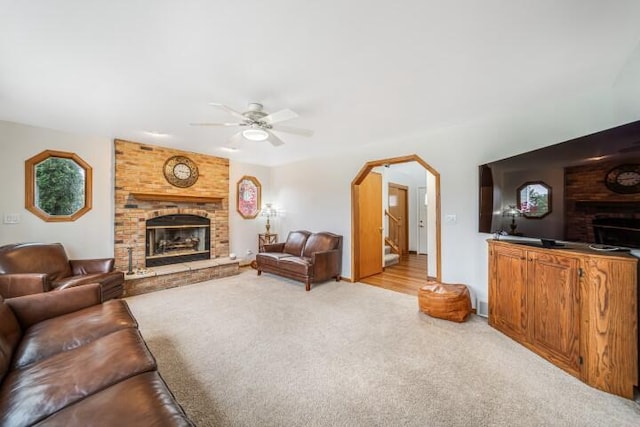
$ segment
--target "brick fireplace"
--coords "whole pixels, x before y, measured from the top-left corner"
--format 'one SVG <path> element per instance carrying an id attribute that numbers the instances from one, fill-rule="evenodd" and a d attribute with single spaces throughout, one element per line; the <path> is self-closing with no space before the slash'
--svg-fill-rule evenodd
<path id="1" fill-rule="evenodd" d="M 139 269 L 150 266 L 148 252 L 152 252 L 151 259 L 162 260 L 158 265 L 193 260 L 191 256 L 196 255 L 196 259 L 217 259 L 229 255 L 229 164 L 228 159 L 115 139 L 115 196 L 114 239 L 116 268 L 127 272 L 129 265 L 129 248 L 131 248 L 132 268 Z M 199 174 L 197 181 L 191 187 L 181 188 L 170 184 L 164 176 L 163 169 L 168 159 L 177 155 L 188 157 L 198 168 Z M 161 232 L 162 225 L 177 218 L 188 218 L 187 224 L 169 225 Z M 208 223 L 208 232 L 195 231 Z M 200 218 L 203 224 L 194 224 L 199 221 L 193 218 Z M 148 240 L 154 238 L 153 243 Z"/>

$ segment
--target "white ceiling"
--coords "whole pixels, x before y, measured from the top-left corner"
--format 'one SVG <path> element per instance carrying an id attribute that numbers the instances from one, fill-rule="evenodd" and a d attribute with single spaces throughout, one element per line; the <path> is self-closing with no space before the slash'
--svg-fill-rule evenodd
<path id="1" fill-rule="evenodd" d="M 63 0 L 0 1 L 0 119 L 79 133 L 133 140 L 228 157 L 249 163 L 276 165 L 333 152 L 464 121 L 489 113 L 493 114 L 613 83 L 640 40 L 640 2 L 636 0 L 457 0 L 351 1 L 343 0 L 201 1 L 133 0 L 112 1 Z M 312 129 L 317 133 L 311 138 L 279 133 L 287 145 L 276 148 L 267 143 L 249 142 L 232 154 L 220 150 L 234 129 L 189 127 L 190 122 L 229 121 L 230 117 L 206 104 L 217 101 L 243 111 L 249 101 L 260 102 L 271 112 L 289 107 L 301 116 L 283 124 Z M 144 131 L 164 132 L 167 137 L 152 137 Z"/>

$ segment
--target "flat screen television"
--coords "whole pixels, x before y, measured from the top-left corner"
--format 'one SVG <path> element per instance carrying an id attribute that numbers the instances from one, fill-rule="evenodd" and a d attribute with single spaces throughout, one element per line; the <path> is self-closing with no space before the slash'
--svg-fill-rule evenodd
<path id="1" fill-rule="evenodd" d="M 540 239 L 547 243 L 556 241 L 589 243 L 624 248 L 640 249 L 640 120 L 623 125 L 479 166 L 480 184 L 479 231 Z"/>

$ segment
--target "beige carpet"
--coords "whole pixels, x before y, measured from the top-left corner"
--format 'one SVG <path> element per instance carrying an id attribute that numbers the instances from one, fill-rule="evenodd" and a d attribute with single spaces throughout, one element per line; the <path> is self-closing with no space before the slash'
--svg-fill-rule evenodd
<path id="1" fill-rule="evenodd" d="M 266 274 L 258 278 L 252 269 L 238 276 L 127 298 L 147 342 L 157 359 L 160 371 L 189 416 L 200 426 L 598 426 L 640 426 L 640 407 L 635 402 L 594 390 L 488 326 L 485 319 L 475 316 L 463 325 L 431 318 L 418 311 L 415 297 L 361 284 L 326 282 L 305 293 L 303 284 Z"/>

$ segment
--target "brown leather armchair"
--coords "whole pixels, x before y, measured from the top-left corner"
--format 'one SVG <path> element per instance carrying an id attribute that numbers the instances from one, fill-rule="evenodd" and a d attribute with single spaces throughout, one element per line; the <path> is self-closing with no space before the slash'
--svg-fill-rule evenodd
<path id="1" fill-rule="evenodd" d="M 285 242 L 264 246 L 264 252 L 258 253 L 256 257 L 258 276 L 264 271 L 304 282 L 306 291 L 311 290 L 311 283 L 323 282 L 335 277 L 336 282 L 341 279 L 342 247 L 342 236 L 327 232 L 311 233 L 307 231 L 291 231 Z"/>
<path id="2" fill-rule="evenodd" d="M 124 273 L 114 270 L 114 258 L 77 260 L 69 260 L 63 246 L 59 243 L 50 244 L 40 243 L 20 243 L 7 245 L 0 247 L 0 295 L 5 298 L 9 298 L 37 293 L 60 290 L 91 283 L 99 283 L 103 301 L 122 296 L 123 291 Z"/>

